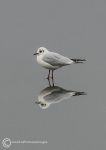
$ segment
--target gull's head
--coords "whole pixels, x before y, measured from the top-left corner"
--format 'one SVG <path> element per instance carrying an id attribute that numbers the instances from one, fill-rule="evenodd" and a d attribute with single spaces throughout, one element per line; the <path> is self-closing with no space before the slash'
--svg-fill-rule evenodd
<path id="1" fill-rule="evenodd" d="M 41 48 L 38 48 L 37 52 L 36 52 L 32 55 L 41 55 L 49 51 L 44 47 L 40 47 Z"/>
<path id="2" fill-rule="evenodd" d="M 39 105 L 39 107 L 43 109 L 47 109 L 50 105 L 50 103 L 37 101 L 35 103 Z"/>

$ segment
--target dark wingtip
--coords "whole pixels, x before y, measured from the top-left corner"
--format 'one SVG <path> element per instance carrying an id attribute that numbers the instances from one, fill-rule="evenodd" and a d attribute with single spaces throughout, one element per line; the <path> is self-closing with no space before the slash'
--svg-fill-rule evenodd
<path id="1" fill-rule="evenodd" d="M 85 59 L 71 59 L 73 62 L 78 63 L 82 63 L 87 60 Z"/>
<path id="2" fill-rule="evenodd" d="M 83 95 L 87 95 L 87 93 L 83 92 L 74 92 L 76 93 L 72 96 L 78 96 Z"/>

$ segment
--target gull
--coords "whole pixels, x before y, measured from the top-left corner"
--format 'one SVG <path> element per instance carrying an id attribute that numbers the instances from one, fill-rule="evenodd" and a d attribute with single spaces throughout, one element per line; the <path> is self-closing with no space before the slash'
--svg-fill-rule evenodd
<path id="1" fill-rule="evenodd" d="M 41 48 L 38 48 L 37 52 L 36 52 L 32 55 L 37 55 L 37 63 L 43 67 L 49 70 L 49 73 L 47 79 L 50 79 L 50 71 L 52 71 L 52 80 L 53 78 L 53 74 L 54 70 L 55 70 L 64 66 L 65 66 L 78 63 L 84 63 L 82 62 L 87 60 L 83 59 L 72 59 L 59 54 L 58 53 L 49 51 L 48 49 L 44 47 L 39 47 Z"/>
<path id="2" fill-rule="evenodd" d="M 51 104 L 55 104 L 60 102 L 64 100 L 70 99 L 70 98 L 75 96 L 86 95 L 86 93 L 84 92 L 80 92 L 71 90 L 63 89 L 62 87 L 56 86 L 51 86 L 47 87 L 41 91 L 38 97 L 38 98 L 39 99 L 34 102 L 39 105 L 39 107 L 43 109 L 48 109 L 46 108 L 50 107 Z"/>

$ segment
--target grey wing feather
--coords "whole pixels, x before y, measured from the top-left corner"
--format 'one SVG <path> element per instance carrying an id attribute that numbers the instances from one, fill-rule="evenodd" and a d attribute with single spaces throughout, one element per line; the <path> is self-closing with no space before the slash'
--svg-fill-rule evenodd
<path id="1" fill-rule="evenodd" d="M 68 93 L 70 93 L 65 90 L 63 90 L 59 89 L 59 91 L 55 91 L 50 94 L 49 94 L 45 96 L 44 97 L 45 100 L 49 102 L 50 101 L 55 101 L 55 102 L 60 100 L 65 97 L 66 97 L 67 92 Z"/>
<path id="2" fill-rule="evenodd" d="M 44 54 L 43 61 L 44 61 L 54 66 L 61 66 L 70 64 L 71 60 L 68 58 L 56 53 L 51 52 L 49 53 L 45 55 Z"/>

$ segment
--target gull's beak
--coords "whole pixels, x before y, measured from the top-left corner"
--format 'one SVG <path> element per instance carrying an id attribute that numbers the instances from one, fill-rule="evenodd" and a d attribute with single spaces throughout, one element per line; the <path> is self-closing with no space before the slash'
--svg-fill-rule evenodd
<path id="1" fill-rule="evenodd" d="M 35 104 L 40 104 L 40 102 L 39 101 L 35 101 Z"/>
<path id="2" fill-rule="evenodd" d="M 36 55 L 40 53 L 35 53 L 32 55 Z"/>

